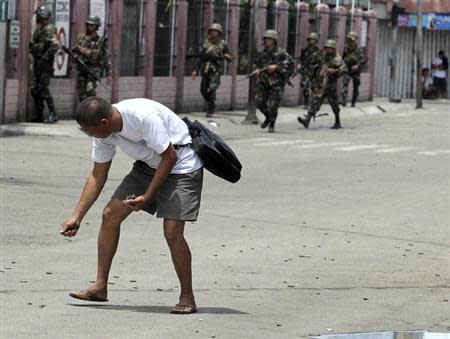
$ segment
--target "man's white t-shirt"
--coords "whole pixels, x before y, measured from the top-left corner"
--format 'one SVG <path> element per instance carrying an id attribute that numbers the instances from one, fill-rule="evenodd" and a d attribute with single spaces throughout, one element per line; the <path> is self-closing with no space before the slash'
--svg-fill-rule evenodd
<path id="1" fill-rule="evenodd" d="M 435 68 L 432 73 L 433 75 L 433 77 L 442 78 L 446 78 L 446 74 L 445 70 L 437 68 Z M 436 67 L 441 66 L 442 66 L 443 62 L 441 58 L 437 57 L 433 59 L 432 65 Z"/>
<path id="2" fill-rule="evenodd" d="M 117 133 L 113 133 L 105 138 L 94 138 L 93 145 L 92 159 L 96 162 L 100 163 L 104 163 L 112 160 L 116 151 L 116 145 L 120 148 L 133 159 L 142 161 L 146 163 L 151 167 L 155 169 L 159 166 L 161 159 L 160 154 L 166 150 L 170 143 L 173 145 L 185 145 L 191 143 L 191 138 L 186 124 L 173 112 L 165 106 L 155 101 L 143 98 L 136 98 L 122 101 L 112 106 L 118 110 L 122 116 L 123 126 L 122 130 Z M 204 165 L 192 147 L 188 146 L 177 149 L 178 158 L 177 162 L 170 172 L 173 174 L 181 174 L 190 173 L 197 170 Z"/>

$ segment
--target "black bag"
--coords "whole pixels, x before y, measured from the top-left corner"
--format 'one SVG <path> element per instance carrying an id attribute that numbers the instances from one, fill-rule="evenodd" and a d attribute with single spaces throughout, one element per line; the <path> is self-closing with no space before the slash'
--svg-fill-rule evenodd
<path id="1" fill-rule="evenodd" d="M 235 184 L 240 179 L 242 166 L 233 150 L 224 142 L 222 138 L 204 126 L 203 124 L 196 120 L 193 122 L 186 117 L 182 119 L 188 127 L 192 140 L 193 147 L 203 162 L 206 169 L 215 175 Z"/>

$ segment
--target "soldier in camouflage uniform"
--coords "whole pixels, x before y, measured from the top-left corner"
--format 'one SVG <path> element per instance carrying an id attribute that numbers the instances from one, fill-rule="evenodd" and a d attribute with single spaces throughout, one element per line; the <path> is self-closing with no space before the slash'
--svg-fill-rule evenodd
<path id="1" fill-rule="evenodd" d="M 43 7 L 39 7 L 35 12 L 36 15 L 37 27 L 33 34 L 32 38 L 29 45 L 29 53 L 32 60 L 33 67 L 33 71 L 31 89 L 31 94 L 34 100 L 36 112 L 36 118 L 32 121 L 37 122 L 55 123 L 58 119 L 55 111 L 53 99 L 48 87 L 54 71 L 53 65 L 54 63 L 54 57 L 59 48 L 59 42 L 56 34 L 57 32 L 56 27 L 50 22 L 51 14 L 47 8 Z M 44 102 L 46 102 L 49 112 L 49 116 L 45 121 L 43 120 Z"/>
<path id="2" fill-rule="evenodd" d="M 78 36 L 76 45 L 74 49 L 74 53 L 81 58 L 87 67 L 100 77 L 102 76 L 106 76 L 108 85 L 111 83 L 111 65 L 109 56 L 107 52 L 107 41 L 106 37 L 100 37 L 97 33 L 98 29 L 101 25 L 101 21 L 99 17 L 94 15 L 95 16 L 89 16 L 86 22 L 86 33 Z M 80 102 L 86 98 L 92 96 L 96 96 L 96 91 L 97 83 L 95 79 L 84 70 L 81 66 L 77 64 L 77 70 L 78 74 L 77 79 L 77 85 L 78 95 Z"/>
<path id="3" fill-rule="evenodd" d="M 254 66 L 256 74 L 259 76 L 255 95 L 255 99 L 257 107 L 264 114 L 265 119 L 260 127 L 264 129 L 268 126 L 269 133 L 275 132 L 274 128 L 278 113 L 278 108 L 280 104 L 285 85 L 289 80 L 292 73 L 292 67 L 295 67 L 292 57 L 283 49 L 278 46 L 278 33 L 274 30 L 267 30 L 264 34 L 264 49 L 258 52 Z"/>
<path id="4" fill-rule="evenodd" d="M 202 76 L 201 85 L 201 93 L 207 104 L 206 116 L 211 117 L 215 110 L 216 92 L 220 84 L 220 75 L 222 68 L 222 60 L 232 61 L 232 59 L 228 45 L 222 38 L 222 28 L 220 24 L 214 23 L 209 27 L 208 31 L 209 37 L 205 40 L 203 44 L 192 74 L 193 80 L 200 72 Z"/>
<path id="5" fill-rule="evenodd" d="M 350 32 L 347 36 L 347 45 L 344 51 L 343 55 L 343 59 L 345 63 L 349 73 L 344 76 L 343 86 L 342 101 L 342 105 L 346 106 L 348 91 L 348 87 L 351 80 L 353 80 L 353 93 L 351 105 L 354 108 L 359 92 L 360 80 L 360 76 L 362 68 L 366 61 L 366 58 L 361 48 L 357 44 L 358 35 L 354 32 Z"/>
<path id="6" fill-rule="evenodd" d="M 297 67 L 299 72 L 301 75 L 301 86 L 303 90 L 304 106 L 308 107 L 310 95 L 314 90 L 317 74 L 319 70 L 321 64 L 323 52 L 318 48 L 318 37 L 317 33 L 313 32 L 308 35 L 307 41 L 307 46 L 301 52 L 299 63 Z"/>
<path id="7" fill-rule="evenodd" d="M 337 88 L 337 83 L 338 77 L 346 73 L 346 67 L 341 57 L 336 52 L 336 40 L 328 40 L 324 46 L 325 53 L 318 77 L 317 87 L 315 91 L 312 104 L 306 117 L 298 117 L 299 123 L 303 124 L 305 128 L 308 128 L 311 118 L 314 118 L 316 114 L 319 110 L 326 97 L 332 109 L 335 116 L 335 122 L 331 129 L 337 129 L 341 128 L 340 117 L 340 109 L 338 101 Z"/>

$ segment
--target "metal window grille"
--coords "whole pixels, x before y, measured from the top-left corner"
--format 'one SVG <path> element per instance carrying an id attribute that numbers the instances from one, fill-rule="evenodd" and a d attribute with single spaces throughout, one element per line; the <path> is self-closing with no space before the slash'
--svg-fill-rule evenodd
<path id="1" fill-rule="evenodd" d="M 337 33 L 339 16 L 337 12 L 333 10 L 331 10 L 329 14 L 329 22 L 328 37 L 329 39 L 333 39 L 337 41 L 338 37 L 338 31 Z"/>
<path id="2" fill-rule="evenodd" d="M 171 8 L 167 6 L 167 0 L 158 0 L 157 5 L 157 20 L 155 36 L 155 46 L 159 47 L 155 49 L 154 66 L 154 76 L 172 76 L 173 42 L 174 37 L 173 30 L 173 20 L 175 1 Z"/>
<path id="3" fill-rule="evenodd" d="M 204 37 L 202 36 L 203 14 L 204 12 L 203 1 L 199 0 L 193 0 L 189 2 L 188 12 L 187 33 L 187 49 L 185 73 L 187 75 L 191 74 L 196 62 L 198 54 L 200 50 L 202 43 Z"/>
<path id="4" fill-rule="evenodd" d="M 223 39 L 229 44 L 230 29 L 229 24 L 229 0 L 215 0 L 214 5 L 214 17 L 213 22 L 221 24 L 223 31 Z M 228 72 L 228 68 L 229 64 L 230 63 L 224 62 L 224 66 L 222 72 L 225 76 Z"/>
<path id="5" fill-rule="evenodd" d="M 250 21 L 251 5 L 250 1 L 241 3 L 240 8 L 240 26 L 239 31 L 238 54 L 238 74 L 248 74 L 250 65 L 249 64 L 248 56 L 249 50 L 249 27 Z"/>
<path id="6" fill-rule="evenodd" d="M 137 76 L 143 66 L 140 62 L 140 56 L 142 32 L 142 7 L 143 5 L 142 0 L 125 0 L 123 4 L 123 21 L 121 41 L 121 55 L 120 76 Z"/>
<path id="7" fill-rule="evenodd" d="M 297 9 L 295 6 L 291 5 L 289 7 L 289 13 L 288 33 L 287 52 L 292 56 L 296 55 L 295 54 L 296 49 L 297 29 Z"/>
<path id="8" fill-rule="evenodd" d="M 267 3 L 267 14 L 266 29 L 276 29 L 277 25 L 277 8 L 276 1 L 274 0 L 269 0 Z"/>

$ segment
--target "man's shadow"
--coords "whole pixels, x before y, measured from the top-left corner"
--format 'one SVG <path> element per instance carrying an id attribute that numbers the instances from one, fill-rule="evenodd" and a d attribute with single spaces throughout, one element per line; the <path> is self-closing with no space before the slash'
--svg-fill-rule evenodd
<path id="1" fill-rule="evenodd" d="M 169 314 L 173 307 L 166 306 L 142 305 L 128 305 L 106 304 L 77 304 L 69 303 L 66 305 L 77 307 L 82 307 L 93 308 L 101 310 L 131 311 L 135 312 L 154 313 L 162 313 Z M 228 308 L 218 307 L 201 307 L 197 309 L 197 314 L 227 314 L 244 315 L 248 314 L 248 313 Z"/>

